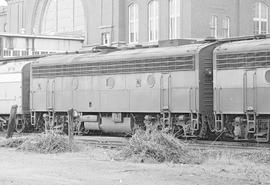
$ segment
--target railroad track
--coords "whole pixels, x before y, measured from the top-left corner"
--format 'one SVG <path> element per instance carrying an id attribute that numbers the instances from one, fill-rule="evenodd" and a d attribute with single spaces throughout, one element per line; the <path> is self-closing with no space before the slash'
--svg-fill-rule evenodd
<path id="1" fill-rule="evenodd" d="M 245 150 L 269 150 L 270 152 L 270 144 L 266 143 L 257 143 L 239 142 L 231 142 L 217 141 L 215 142 L 211 141 L 207 141 L 197 140 L 195 141 L 187 141 L 185 142 L 186 146 L 187 147 L 205 149 L 226 149 Z"/>
<path id="2" fill-rule="evenodd" d="M 108 148 L 120 148 L 126 146 L 128 142 L 128 139 L 120 137 L 108 137 L 86 136 L 76 136 L 75 139 L 78 143 L 80 143 L 88 145 L 92 145 L 97 147 Z"/>
<path id="3" fill-rule="evenodd" d="M 246 150 L 269 150 L 270 152 L 270 144 L 266 143 L 258 143 L 238 142 L 230 142 L 218 141 L 212 142 L 214 141 L 193 140 L 186 140 L 183 142 L 185 147 L 193 149 L 225 149 Z M 76 136 L 75 139 L 77 142 L 82 143 L 88 145 L 92 145 L 97 147 L 110 148 L 120 148 L 126 146 L 128 142 L 128 138 L 118 137 L 112 137 L 82 136 Z"/>
<path id="4" fill-rule="evenodd" d="M 182 140 L 184 144 L 184 146 L 193 149 L 225 149 L 246 150 L 265 150 L 270 151 L 270 144 L 268 143 L 259 143 L 241 142 L 215 141 L 193 140 Z M 126 146 L 128 142 L 129 138 L 121 137 L 117 137 L 95 136 L 75 136 L 75 141 L 82 144 L 86 145 L 90 145 L 98 147 L 107 148 L 120 148 Z M 20 135 L 18 136 L 26 135 L 30 135 L 28 134 L 16 134 L 16 133 L 13 135 Z M 4 136 L 2 132 L 0 134 Z"/>

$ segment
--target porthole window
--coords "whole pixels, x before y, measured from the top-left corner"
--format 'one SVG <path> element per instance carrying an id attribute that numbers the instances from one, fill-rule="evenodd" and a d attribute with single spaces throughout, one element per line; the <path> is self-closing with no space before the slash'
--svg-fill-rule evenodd
<path id="1" fill-rule="evenodd" d="M 106 88 L 107 86 L 110 90 L 111 89 L 115 86 L 115 82 L 114 78 L 110 77 L 106 79 Z"/>
<path id="2" fill-rule="evenodd" d="M 269 84 L 270 82 L 270 70 L 268 70 L 267 72 L 266 70 L 265 77 L 266 80 Z"/>
<path id="3" fill-rule="evenodd" d="M 147 83 L 150 88 L 153 88 L 155 84 L 155 77 L 153 75 L 149 75 L 147 78 Z"/>

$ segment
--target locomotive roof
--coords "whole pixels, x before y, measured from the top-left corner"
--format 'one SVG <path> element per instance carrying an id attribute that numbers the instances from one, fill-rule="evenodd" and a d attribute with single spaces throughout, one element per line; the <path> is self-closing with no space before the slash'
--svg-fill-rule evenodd
<path id="1" fill-rule="evenodd" d="M 19 62 L 15 62 L 0 64 L 0 74 L 5 73 L 16 73 L 21 72 L 24 66 L 30 62 L 28 61 L 23 61 Z"/>
<path id="2" fill-rule="evenodd" d="M 218 54 L 235 53 L 255 52 L 258 51 L 269 50 L 270 48 L 270 39 L 258 39 L 254 40 L 236 41 L 235 42 L 225 43 L 218 46 L 214 51 L 214 53 Z"/>
<path id="3" fill-rule="evenodd" d="M 33 63 L 33 66 L 45 65 L 72 64 L 81 63 L 111 61 L 136 60 L 142 60 L 148 58 L 158 58 L 172 56 L 188 56 L 193 55 L 199 52 L 203 48 L 210 44 L 205 43 L 203 44 L 193 44 L 181 46 L 169 47 L 155 48 L 139 49 L 121 50 L 105 53 L 100 52 L 94 53 L 81 54 L 67 55 L 56 55 L 38 59 L 37 61 Z"/>

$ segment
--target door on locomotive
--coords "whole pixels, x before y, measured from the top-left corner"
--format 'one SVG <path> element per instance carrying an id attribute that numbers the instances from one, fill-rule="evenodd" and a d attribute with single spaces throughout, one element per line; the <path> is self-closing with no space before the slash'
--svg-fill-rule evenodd
<path id="1" fill-rule="evenodd" d="M 244 110 L 248 111 L 249 112 L 256 112 L 257 102 L 256 91 L 257 93 L 257 88 L 256 84 L 257 84 L 256 80 L 257 74 L 256 75 L 256 70 L 246 70 L 244 74 L 243 88 L 244 94 Z"/>
<path id="2" fill-rule="evenodd" d="M 48 113 L 48 114 L 44 116 L 45 122 L 45 130 L 52 128 L 54 125 L 55 119 L 55 115 L 54 111 L 55 107 L 55 79 L 49 79 L 47 80 L 46 91 L 46 106 Z"/>
<path id="3" fill-rule="evenodd" d="M 171 99 L 171 74 L 169 73 L 165 73 L 167 74 L 162 74 L 160 80 L 160 107 L 162 118 L 161 123 L 163 127 L 170 126 L 171 126 L 171 113 L 170 109 Z"/>

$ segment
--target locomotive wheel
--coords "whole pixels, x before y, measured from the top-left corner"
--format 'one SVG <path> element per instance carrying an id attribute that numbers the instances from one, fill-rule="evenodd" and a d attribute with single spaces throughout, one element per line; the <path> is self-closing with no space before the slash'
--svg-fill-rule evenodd
<path id="1" fill-rule="evenodd" d="M 17 120 L 16 123 L 15 129 L 17 133 L 22 133 L 24 131 L 25 127 L 25 121 L 23 120 Z"/>

